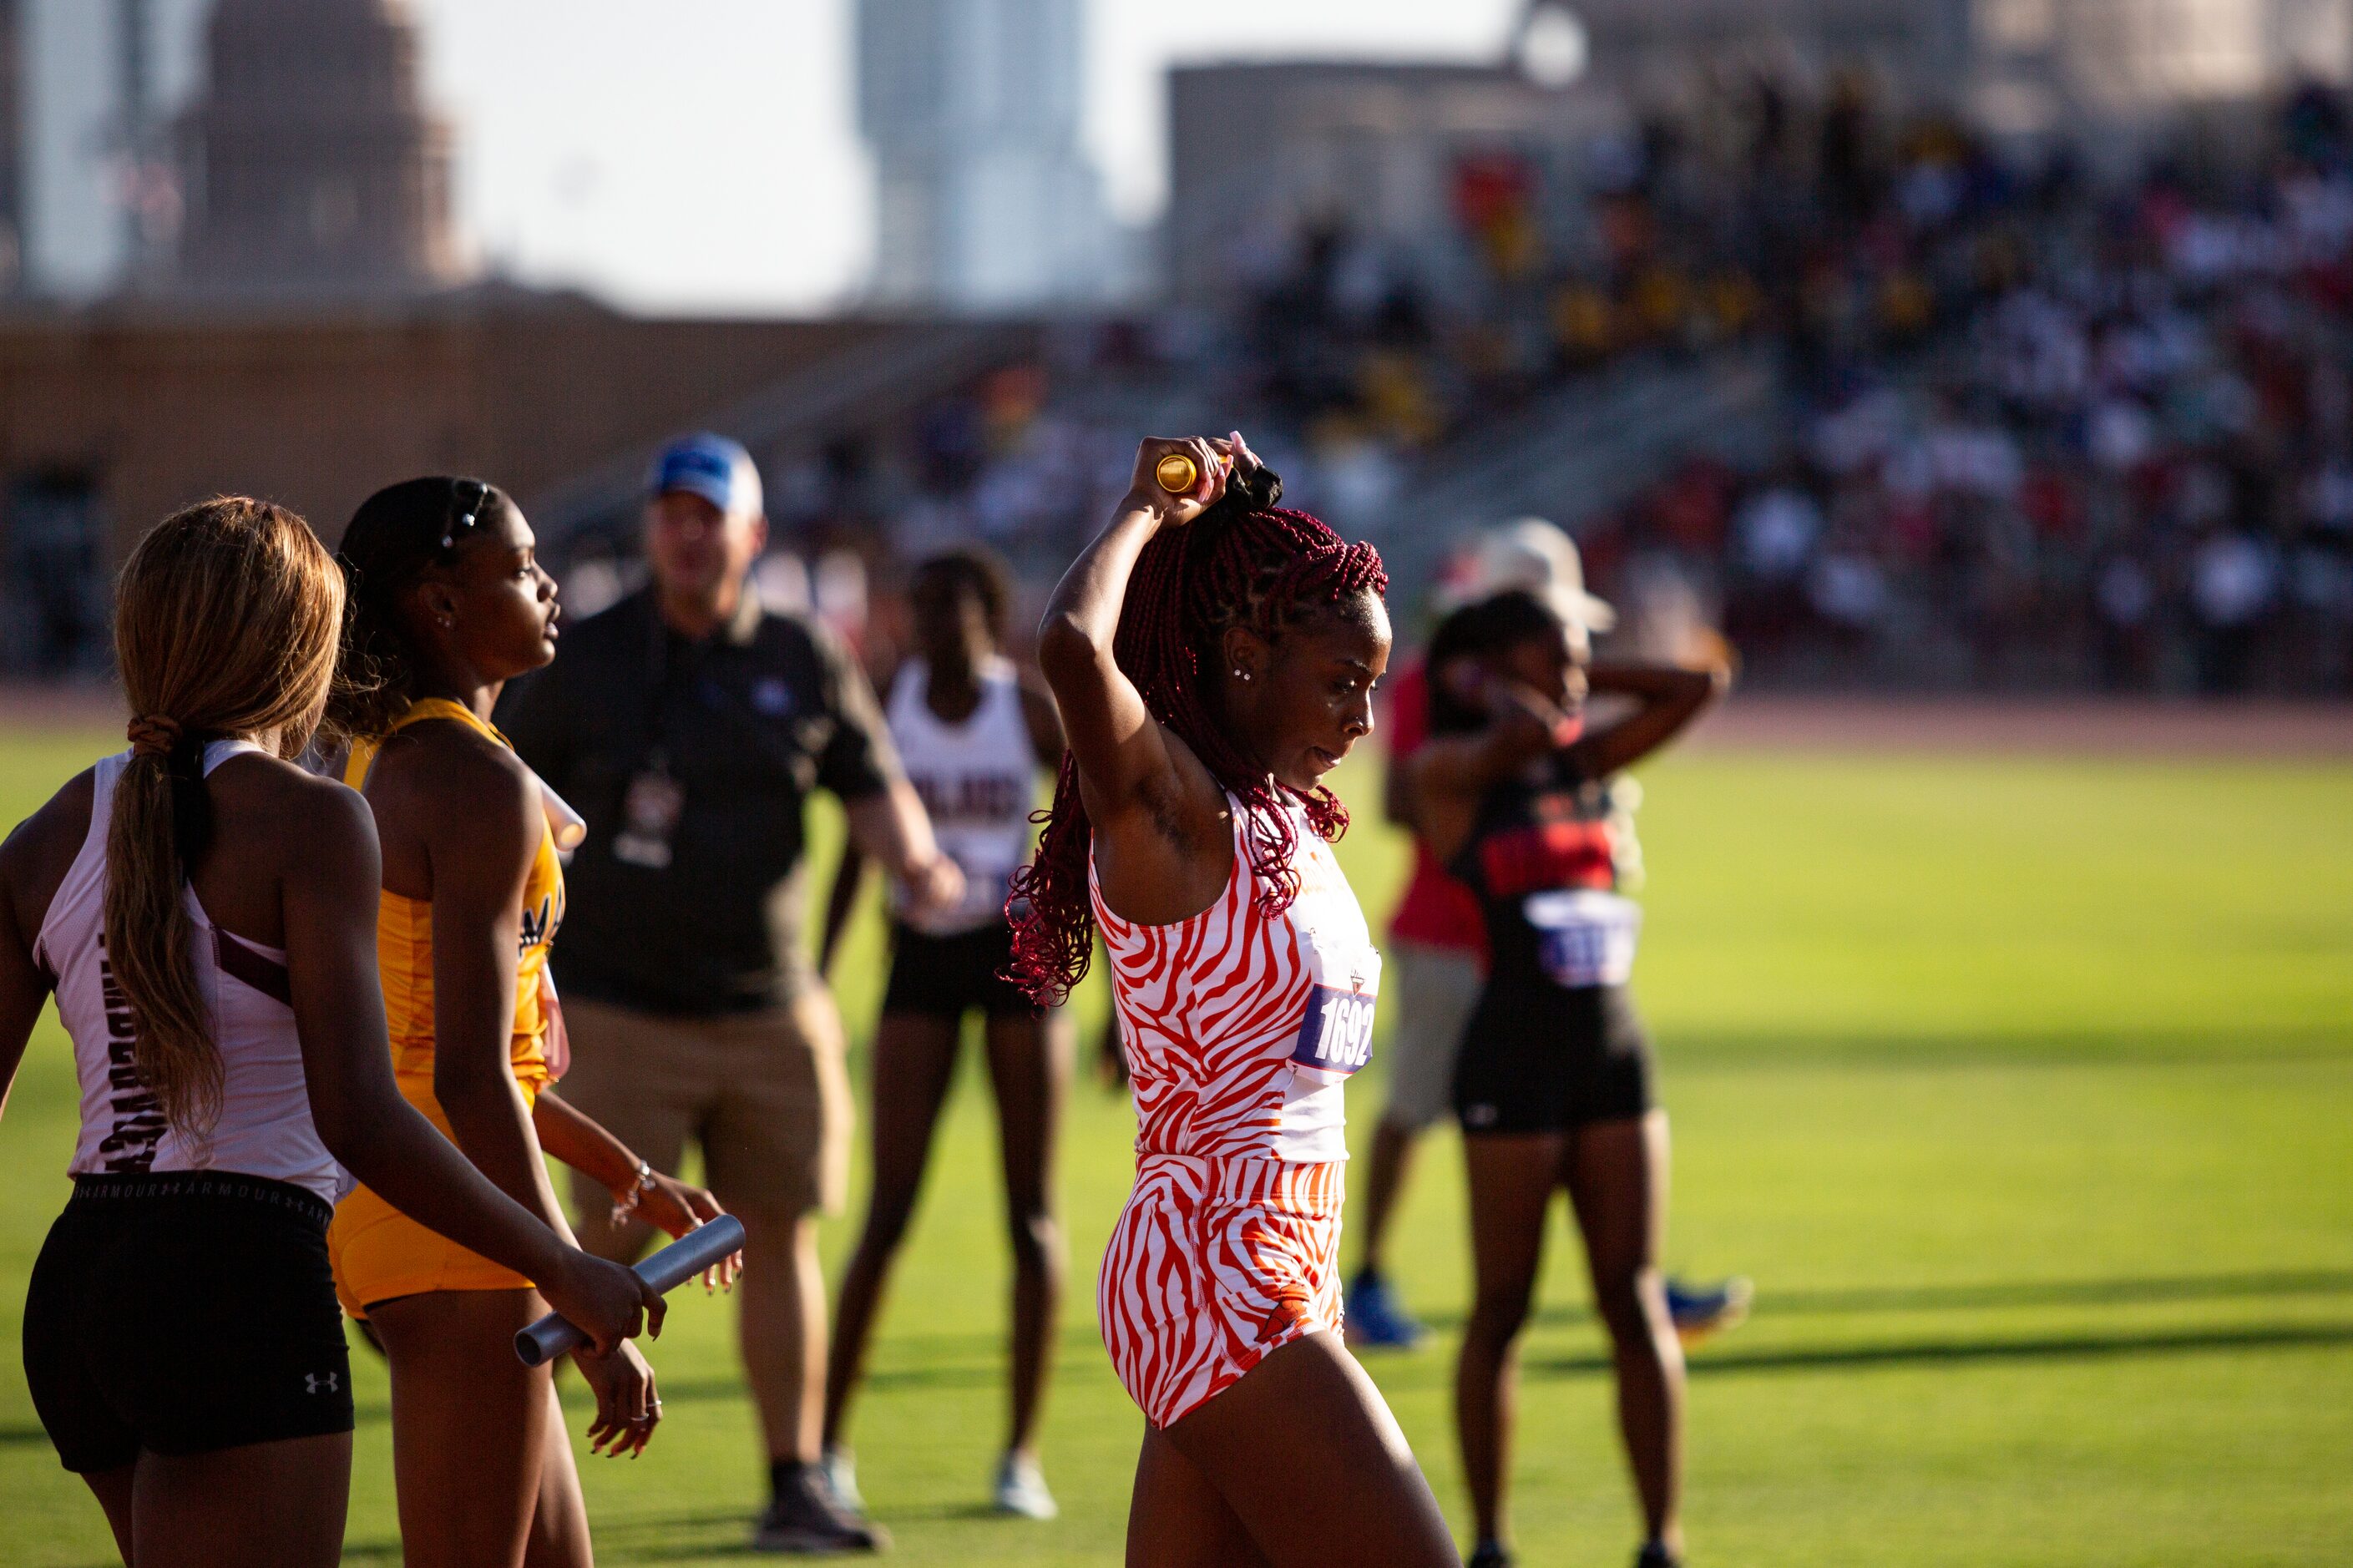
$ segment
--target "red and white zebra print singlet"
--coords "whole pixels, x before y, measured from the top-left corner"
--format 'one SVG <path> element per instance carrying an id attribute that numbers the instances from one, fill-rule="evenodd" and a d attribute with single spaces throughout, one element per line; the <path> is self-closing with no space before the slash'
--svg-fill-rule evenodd
<path id="1" fill-rule="evenodd" d="M 1114 998 L 1131 1071 L 1140 1152 L 1320 1162 L 1345 1160 L 1343 1085 L 1366 1061 L 1381 961 L 1359 906 L 1334 855 L 1293 807 L 1298 897 L 1271 918 L 1257 908 L 1260 879 L 1250 867 L 1244 807 L 1228 796 L 1237 827 L 1233 869 L 1224 892 L 1208 910 L 1181 922 L 1155 926 L 1124 921 L 1106 908 L 1090 866 L 1092 905 L 1111 961 Z"/>
<path id="2" fill-rule="evenodd" d="M 1260 880 L 1250 867 L 1245 809 L 1229 796 L 1237 834 L 1232 873 L 1220 898 L 1201 914 L 1166 926 L 1137 925 L 1110 912 L 1091 876 L 1093 909 L 1106 945 L 1138 1120 L 1138 1180 L 1108 1247 L 1099 1284 L 1099 1321 L 1119 1376 L 1153 1424 L 1166 1427 L 1240 1378 L 1269 1352 L 1306 1332 L 1341 1328 L 1337 1243 L 1344 1192 L 1345 1080 L 1367 1061 L 1380 963 L 1362 912 L 1330 848 L 1294 811 L 1299 896 L 1273 917 L 1255 907 Z"/>

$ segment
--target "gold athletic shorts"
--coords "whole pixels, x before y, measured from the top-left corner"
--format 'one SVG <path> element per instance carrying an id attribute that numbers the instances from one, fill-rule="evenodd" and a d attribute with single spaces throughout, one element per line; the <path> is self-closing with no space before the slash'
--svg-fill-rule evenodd
<path id="1" fill-rule="evenodd" d="M 458 1245 L 406 1215 L 364 1184 L 353 1189 L 337 1206 L 326 1237 L 339 1300 L 353 1318 L 365 1320 L 369 1306 L 396 1298 L 431 1291 L 532 1289 L 532 1280 Z M 405 1096 L 454 1142 L 446 1116 L 428 1088 L 404 1078 L 400 1084 Z M 527 1079 L 518 1080 L 527 1103 L 535 1099 L 539 1084 Z"/>

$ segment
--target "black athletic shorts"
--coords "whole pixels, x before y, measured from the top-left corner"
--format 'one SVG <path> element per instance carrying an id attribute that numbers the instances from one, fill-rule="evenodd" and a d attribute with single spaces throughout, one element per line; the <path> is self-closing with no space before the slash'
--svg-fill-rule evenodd
<path id="1" fill-rule="evenodd" d="M 1042 1012 L 1026 994 L 1002 977 L 1011 960 L 1011 926 L 1000 921 L 966 932 L 944 937 L 926 934 L 898 921 L 892 921 L 893 960 L 881 1012 L 958 1018 L 976 1007 L 991 1017 L 1037 1018 Z"/>
<path id="2" fill-rule="evenodd" d="M 1456 1068 L 1453 1102 L 1465 1134 L 1562 1132 L 1596 1122 L 1638 1118 L 1652 1108 L 1652 1066 L 1649 1041 L 1625 986 L 1571 987 L 1491 984 L 1482 990 L 1463 1034 Z"/>
<path id="3" fill-rule="evenodd" d="M 313 1193 L 280 1182 L 231 1173 L 80 1176 L 68 1206 L 52 1226 L 31 1275 L 23 1324 L 23 1355 L 34 1406 L 68 1470 L 89 1473 L 121 1468 L 144 1451 L 180 1457 L 270 1441 L 353 1431 L 354 1423 L 348 1354 L 324 1237 L 332 1209 Z"/>

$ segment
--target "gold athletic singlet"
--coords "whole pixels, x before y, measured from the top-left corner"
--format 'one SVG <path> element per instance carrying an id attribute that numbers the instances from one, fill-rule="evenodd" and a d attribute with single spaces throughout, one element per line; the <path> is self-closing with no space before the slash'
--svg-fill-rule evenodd
<path id="1" fill-rule="evenodd" d="M 528 1288 L 530 1281 L 413 1222 L 367 1187 L 359 1185 L 339 1205 L 328 1237 L 338 1291 L 347 1310 L 363 1319 L 369 1304 L 423 1291 Z M 399 1091 L 447 1136 L 455 1137 L 433 1091 L 435 1055 L 431 904 L 385 889 L 380 892 L 377 950 L 392 1056 Z M 524 889 L 510 1064 L 527 1102 L 550 1082 L 545 1044 L 548 1023 L 543 1005 L 542 975 L 565 904 L 563 874 L 552 831 L 544 828 Z M 459 722 L 503 746 L 509 744 L 497 729 L 457 701 L 436 698 L 417 700 L 392 727 L 394 731 L 429 719 Z M 361 789 L 383 742 L 356 742 L 344 769 L 344 783 Z"/>

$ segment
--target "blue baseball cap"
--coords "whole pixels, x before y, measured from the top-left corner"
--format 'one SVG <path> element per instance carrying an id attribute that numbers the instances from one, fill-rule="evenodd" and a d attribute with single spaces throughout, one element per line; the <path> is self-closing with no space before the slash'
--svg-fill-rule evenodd
<path id="1" fill-rule="evenodd" d="M 701 432 L 671 442 L 657 458 L 649 479 L 649 494 L 656 497 L 673 491 L 683 491 L 702 497 L 728 515 L 759 516 L 764 510 L 764 492 L 758 471 L 748 451 L 740 443 L 710 432 Z"/>

